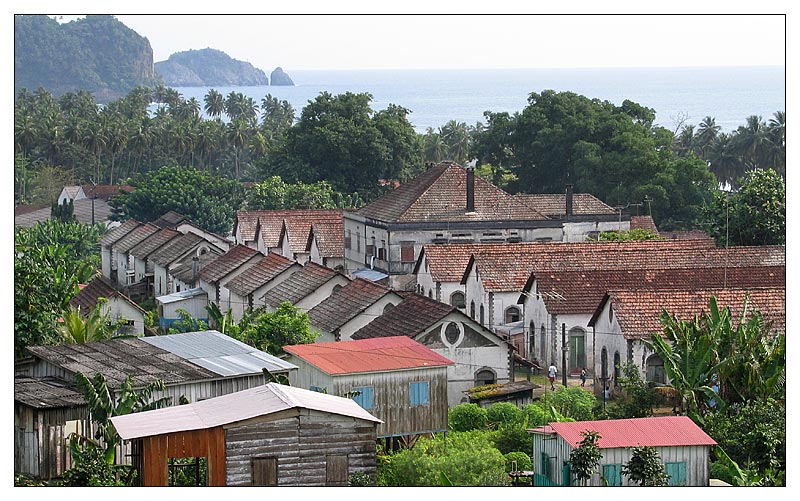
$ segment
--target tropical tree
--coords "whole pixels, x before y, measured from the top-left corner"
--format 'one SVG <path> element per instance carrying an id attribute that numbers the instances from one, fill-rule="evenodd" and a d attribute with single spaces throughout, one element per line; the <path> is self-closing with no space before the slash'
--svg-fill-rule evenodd
<path id="1" fill-rule="evenodd" d="M 569 463 L 571 470 L 575 475 L 577 481 L 582 485 L 586 485 L 596 471 L 599 464 L 602 458 L 598 443 L 601 437 L 598 432 L 586 430 L 581 433 L 582 439 L 577 448 L 571 450 Z"/>
<path id="2" fill-rule="evenodd" d="M 439 135 L 445 147 L 445 157 L 456 162 L 464 163 L 470 159 L 468 157 L 471 145 L 471 138 L 468 126 L 463 122 L 458 122 L 454 120 L 450 120 L 439 129 Z"/>
<path id="3" fill-rule="evenodd" d="M 698 147 L 700 156 L 705 159 L 711 146 L 717 138 L 721 127 L 717 125 L 714 118 L 710 116 L 706 116 L 699 124 L 695 139 L 695 143 Z"/>
<path id="4" fill-rule="evenodd" d="M 215 119 L 220 117 L 225 109 L 224 98 L 221 93 L 214 89 L 210 89 L 204 98 L 204 110 L 210 117 Z"/>
<path id="5" fill-rule="evenodd" d="M 87 315 L 83 315 L 80 307 L 76 307 L 70 306 L 62 315 L 63 320 L 58 329 L 64 344 L 82 344 L 107 340 L 112 338 L 116 332 L 118 326 L 116 322 L 113 322 L 108 314 L 102 315 L 102 304 L 98 303 L 94 308 L 90 309 Z"/>
<path id="6" fill-rule="evenodd" d="M 665 468 L 656 449 L 648 446 L 632 447 L 632 453 L 629 461 L 622 466 L 622 473 L 626 475 L 629 479 L 637 483 L 641 486 L 667 486 L 670 477 L 666 474 Z"/>

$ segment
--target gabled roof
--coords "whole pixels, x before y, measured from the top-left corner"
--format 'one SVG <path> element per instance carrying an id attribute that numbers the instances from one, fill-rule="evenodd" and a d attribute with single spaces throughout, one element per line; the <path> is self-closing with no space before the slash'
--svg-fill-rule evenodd
<path id="1" fill-rule="evenodd" d="M 653 218 L 650 216 L 631 216 L 630 223 L 630 229 L 640 229 L 649 230 L 655 233 L 659 233 L 658 229 L 654 222 Z"/>
<path id="2" fill-rule="evenodd" d="M 336 222 L 318 222 L 312 223 L 308 238 L 306 251 L 310 251 L 311 243 L 312 239 L 316 239 L 316 243 L 321 257 L 326 258 L 332 258 L 343 257 L 344 252 L 343 219 L 339 218 Z"/>
<path id="3" fill-rule="evenodd" d="M 330 332 L 334 331 L 356 317 L 370 306 L 388 294 L 393 292 L 387 287 L 358 277 L 345 286 L 335 291 L 327 298 L 313 308 L 308 313 L 312 325 Z"/>
<path id="4" fill-rule="evenodd" d="M 738 318 L 741 313 L 745 297 L 749 292 L 748 311 L 757 310 L 762 313 L 765 321 L 771 324 L 771 331 L 786 332 L 786 296 L 785 287 L 780 288 L 741 288 L 686 290 L 622 290 L 610 291 L 606 294 L 589 322 L 589 326 L 593 326 L 606 305 L 610 301 L 615 316 L 626 339 L 636 339 L 649 338 L 651 334 L 663 330 L 659 317 L 663 309 L 681 319 L 687 320 L 708 311 L 708 303 L 711 296 L 716 296 L 718 308 L 730 307 L 733 318 Z"/>
<path id="5" fill-rule="evenodd" d="M 199 278 L 210 283 L 215 283 L 251 260 L 255 258 L 262 258 L 265 256 L 256 250 L 244 245 L 237 245 L 215 259 L 209 263 L 200 271 Z"/>
<path id="6" fill-rule="evenodd" d="M 383 422 L 370 414 L 351 399 L 273 383 L 269 383 L 265 385 L 189 404 L 113 417 L 112 422 L 120 435 L 125 440 L 177 432 L 204 429 L 230 424 L 295 408 L 311 409 L 327 413 L 346 416 L 377 423 Z"/>
<path id="7" fill-rule="evenodd" d="M 95 200 L 94 207 L 91 199 L 81 199 L 73 202 L 73 214 L 78 222 L 88 224 L 92 224 L 92 213 L 94 210 L 94 223 L 108 222 L 111 213 L 111 208 L 108 203 L 102 200 Z M 27 211 L 18 211 L 19 206 L 15 207 L 15 213 L 14 222 L 15 226 L 21 226 L 28 227 L 33 226 L 39 222 L 46 221 L 51 219 L 51 206 L 47 204 L 43 206 L 32 206 L 31 210 Z"/>
<path id="8" fill-rule="evenodd" d="M 406 336 L 395 336 L 349 341 L 283 346 L 285 351 L 305 361 L 329 375 L 334 375 L 414 369 L 452 365 L 453 362 Z"/>
<path id="9" fill-rule="evenodd" d="M 265 303 L 277 308 L 282 302 L 287 301 L 294 304 L 315 291 L 331 279 L 340 274 L 333 270 L 315 263 L 309 262 L 298 271 L 292 274 L 289 280 L 284 281 L 268 291 L 264 296 Z"/>
<path id="10" fill-rule="evenodd" d="M 174 278 L 186 284 L 194 284 L 198 277 L 200 271 L 209 263 L 215 260 L 220 254 L 212 252 L 208 252 L 195 257 L 197 257 L 197 267 L 195 270 L 195 264 L 194 257 L 187 258 L 175 264 L 170 270 L 170 275 Z"/>
<path id="11" fill-rule="evenodd" d="M 174 211 L 170 210 L 158 218 L 157 220 L 153 221 L 153 224 L 162 228 L 175 228 L 179 224 L 183 222 L 191 222 L 187 217 L 180 214 Z"/>
<path id="12" fill-rule="evenodd" d="M 117 241 L 113 244 L 113 248 L 119 253 L 125 253 L 148 237 L 159 231 L 161 229 L 156 226 L 149 223 L 142 224 L 144 225 L 139 226 Z"/>
<path id="13" fill-rule="evenodd" d="M 83 394 L 77 391 L 75 385 L 54 377 L 31 378 L 24 376 L 14 376 L 14 400 L 30 407 L 40 409 L 81 406 L 86 404 Z"/>
<path id="14" fill-rule="evenodd" d="M 68 303 L 75 308 L 80 308 L 83 315 L 87 315 L 97 305 L 100 298 L 105 298 L 109 299 L 117 297 L 127 302 L 136 309 L 144 313 L 143 309 L 120 291 L 116 290 L 110 281 L 103 276 L 99 276 L 80 290 Z"/>
<path id="15" fill-rule="evenodd" d="M 100 246 L 110 247 L 110 246 L 142 224 L 138 221 L 134 219 L 128 219 L 119 226 L 116 227 L 107 232 L 100 240 Z"/>
<path id="16" fill-rule="evenodd" d="M 404 336 L 413 337 L 424 332 L 451 313 L 457 309 L 452 306 L 426 297 L 419 294 L 409 294 L 404 297 L 403 301 L 355 332 L 351 337 L 356 340 L 361 339 L 395 336 Z"/>
<path id="17" fill-rule="evenodd" d="M 428 244 L 423 247 L 414 268 L 414 274 L 430 274 L 432 281 L 437 282 L 460 282 L 473 254 L 481 250 L 481 246 L 492 246 L 496 244 L 454 244 Z M 429 269 L 425 270 L 420 269 L 424 257 Z"/>
<path id="18" fill-rule="evenodd" d="M 474 180 L 474 211 L 468 213 L 466 209 L 467 172 L 465 168 L 453 162 L 442 162 L 355 212 L 358 216 L 389 223 L 439 221 L 473 221 L 544 220 L 548 218 L 518 199 L 477 176 Z"/>
<path id="19" fill-rule="evenodd" d="M 566 194 L 562 193 L 556 194 L 520 194 L 516 196 L 529 206 L 541 213 L 551 217 L 562 217 L 566 216 Z M 604 203 L 593 195 L 586 193 L 573 193 L 573 215 L 579 216 L 590 215 L 613 215 L 618 213 L 614 208 Z"/>
<path id="20" fill-rule="evenodd" d="M 224 284 L 226 288 L 242 297 L 246 297 L 261 287 L 267 284 L 284 272 L 293 267 L 301 267 L 296 261 L 288 259 L 276 253 L 270 252 L 255 265 L 251 267 L 244 273 L 238 275 Z"/>
<path id="21" fill-rule="evenodd" d="M 598 447 L 604 449 L 644 446 L 657 447 L 716 445 L 715 441 L 709 436 L 687 416 L 665 416 L 659 417 L 593 421 L 561 422 L 555 422 L 529 431 L 537 433 L 556 434 L 565 440 L 574 450 L 584 437 L 580 434 L 585 431 L 594 431 L 599 434 Z"/>
<path id="22" fill-rule="evenodd" d="M 253 241 L 256 237 L 256 227 L 260 227 L 261 237 L 266 248 L 279 247 L 282 234 L 282 228 L 285 223 L 291 249 L 293 253 L 301 253 L 306 252 L 311 225 L 325 223 L 339 226 L 343 235 L 342 209 L 292 209 L 290 210 L 272 210 L 238 211 L 233 234 L 238 234 L 241 241 Z M 341 256 L 343 252 L 343 243 L 342 250 L 337 256 Z"/>
<path id="23" fill-rule="evenodd" d="M 75 185 L 71 186 L 64 186 L 62 192 L 70 199 L 74 200 L 80 191 L 82 187 L 79 185 Z M 84 191 L 85 194 L 89 192 Z M 91 188 L 91 186 L 88 187 Z"/>
<path id="24" fill-rule="evenodd" d="M 161 266 L 167 266 L 187 253 L 191 251 L 197 246 L 207 242 L 201 237 L 192 233 L 187 233 L 171 240 L 167 242 L 164 246 L 150 254 L 149 258 Z"/>
<path id="25" fill-rule="evenodd" d="M 181 233 L 171 228 L 162 228 L 148 236 L 130 249 L 129 253 L 134 256 L 141 259 L 146 259 L 150 254 L 163 247 L 169 241 L 181 235 Z"/>

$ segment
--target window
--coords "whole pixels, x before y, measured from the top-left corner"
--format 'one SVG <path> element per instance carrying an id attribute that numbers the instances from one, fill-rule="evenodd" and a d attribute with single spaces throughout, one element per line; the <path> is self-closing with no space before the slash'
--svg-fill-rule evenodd
<path id="1" fill-rule="evenodd" d="M 277 458 L 272 457 L 268 458 L 251 458 L 251 481 L 253 486 L 277 486 Z"/>
<path id="2" fill-rule="evenodd" d="M 648 381 L 664 384 L 666 383 L 666 375 L 663 361 L 658 355 L 653 355 L 646 360 L 646 377 Z"/>
<path id="3" fill-rule="evenodd" d="M 484 307 L 482 303 L 480 306 L 480 322 L 482 325 L 486 322 L 485 321 Z"/>
<path id="4" fill-rule="evenodd" d="M 326 486 L 347 486 L 348 480 L 348 455 L 327 455 L 326 460 Z"/>
<path id="5" fill-rule="evenodd" d="M 665 465 L 665 471 L 668 476 L 669 474 L 668 485 L 671 486 L 686 486 L 686 476 L 687 462 L 667 462 Z"/>
<path id="6" fill-rule="evenodd" d="M 618 351 L 616 351 L 613 358 L 614 376 L 614 385 L 616 386 L 620 377 L 621 373 L 620 360 L 620 355 Z"/>
<path id="7" fill-rule="evenodd" d="M 474 301 L 471 301 L 470 308 L 470 317 L 473 319 L 475 319 L 475 305 Z"/>
<path id="8" fill-rule="evenodd" d="M 496 381 L 496 377 L 494 372 L 487 368 L 479 370 L 476 374 L 475 379 L 475 386 L 481 386 L 490 384 L 494 384 Z"/>
<path id="9" fill-rule="evenodd" d="M 384 308 L 382 313 L 384 314 L 386 313 L 393 308 L 394 308 L 395 305 L 391 303 L 388 303 Z"/>
<path id="10" fill-rule="evenodd" d="M 369 410 L 373 408 L 373 387 L 361 387 L 353 388 L 353 391 L 357 391 L 361 393 L 351 398 L 365 410 Z"/>
<path id="11" fill-rule="evenodd" d="M 602 466 L 602 476 L 606 481 L 608 486 L 622 486 L 622 464 L 606 464 Z"/>
<path id="12" fill-rule="evenodd" d="M 613 312 L 613 308 L 611 304 L 609 304 L 608 313 L 608 319 L 610 324 L 613 320 L 613 316 L 614 314 Z"/>
<path id="13" fill-rule="evenodd" d="M 456 323 L 451 322 L 446 325 L 445 331 L 445 339 L 448 344 L 453 345 L 457 342 L 460 335 L 460 330 Z"/>
<path id="14" fill-rule="evenodd" d="M 465 309 L 465 294 L 459 291 L 457 291 L 451 294 L 450 303 L 453 306 L 460 309 Z"/>
<path id="15" fill-rule="evenodd" d="M 428 292 L 428 297 L 432 299 L 433 297 L 433 289 L 431 288 Z"/>
<path id="16" fill-rule="evenodd" d="M 356 251 L 360 253 L 361 249 L 360 242 L 360 232 L 357 231 L 356 234 Z"/>
<path id="17" fill-rule="evenodd" d="M 345 238 L 344 244 L 346 249 L 351 249 L 351 230 L 348 229 L 346 233 Z"/>
<path id="18" fill-rule="evenodd" d="M 386 248 L 384 247 L 380 247 L 382 248 L 379 248 L 377 252 L 378 252 L 377 257 L 380 260 L 386 260 Z"/>
<path id="19" fill-rule="evenodd" d="M 412 406 L 429 405 L 429 384 L 426 380 L 421 382 L 411 383 L 410 387 L 411 393 L 410 400 Z"/>
<path id="20" fill-rule="evenodd" d="M 520 316 L 520 312 L 519 308 L 512 306 L 507 309 L 505 313 L 505 323 L 510 323 L 517 322 L 521 319 Z"/>
<path id="21" fill-rule="evenodd" d="M 374 244 L 368 244 L 367 246 L 366 244 L 365 254 L 368 260 L 371 256 L 376 256 L 376 250 Z"/>
<path id="22" fill-rule="evenodd" d="M 414 262 L 414 246 L 413 242 L 401 242 L 401 262 L 406 263 L 410 262 Z"/>

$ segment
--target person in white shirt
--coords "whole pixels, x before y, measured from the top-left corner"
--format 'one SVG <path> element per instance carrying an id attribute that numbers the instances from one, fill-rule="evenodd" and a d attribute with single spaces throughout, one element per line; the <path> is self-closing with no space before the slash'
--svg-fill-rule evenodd
<path id="1" fill-rule="evenodd" d="M 551 385 L 551 390 L 555 390 L 554 382 L 557 373 L 557 369 L 555 365 L 551 364 L 548 369 L 548 375 Z"/>

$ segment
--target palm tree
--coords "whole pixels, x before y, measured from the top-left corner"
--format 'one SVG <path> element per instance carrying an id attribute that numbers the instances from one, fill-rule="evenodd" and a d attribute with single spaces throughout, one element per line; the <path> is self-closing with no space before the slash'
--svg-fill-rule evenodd
<path id="1" fill-rule="evenodd" d="M 101 306 L 99 303 L 95 308 L 91 309 L 86 317 L 82 315 L 80 307 L 76 308 L 71 306 L 63 315 L 63 323 L 58 326 L 59 333 L 64 343 L 69 344 L 83 344 L 111 339 L 116 331 L 117 327 L 110 319 L 108 315 L 101 314 Z"/>
<path id="2" fill-rule="evenodd" d="M 226 136 L 228 143 L 234 148 L 235 170 L 235 180 L 239 180 L 240 165 L 239 164 L 241 148 L 247 143 L 248 130 L 247 125 L 244 120 L 235 120 L 228 124 Z"/>
<path id="3" fill-rule="evenodd" d="M 785 150 L 785 111 L 778 111 L 773 114 L 768 123 L 766 132 L 768 143 L 768 149 L 765 156 L 768 166 L 772 167 L 780 174 L 785 177 L 785 165 L 786 161 Z"/>
<path id="4" fill-rule="evenodd" d="M 737 151 L 748 169 L 755 169 L 761 166 L 760 158 L 762 151 L 762 146 L 766 139 L 766 125 L 760 116 L 752 115 L 747 118 L 745 126 L 741 126 L 737 129 L 736 140 L 735 144 Z"/>
<path id="5" fill-rule="evenodd" d="M 703 159 L 707 159 L 709 149 L 716 139 L 721 127 L 716 125 L 714 117 L 706 116 L 700 123 L 695 137 L 695 141 L 700 151 L 700 153 Z"/>
<path id="6" fill-rule="evenodd" d="M 466 161 L 471 144 L 469 131 L 466 123 L 451 120 L 440 128 L 439 134 L 445 146 L 447 156 L 453 161 L 462 163 Z"/>
<path id="7" fill-rule="evenodd" d="M 719 185 L 723 187 L 727 186 L 735 188 L 744 171 L 744 165 L 735 151 L 734 136 L 726 133 L 720 133 L 712 144 L 708 155 L 709 169 L 716 175 Z"/>
<path id="8" fill-rule="evenodd" d="M 205 104 L 204 109 L 207 114 L 212 118 L 217 118 L 221 116 L 224 110 L 224 99 L 221 93 L 220 93 L 214 89 L 210 89 L 204 99 Z"/>
<path id="9" fill-rule="evenodd" d="M 24 201 L 26 196 L 26 177 L 27 155 L 32 147 L 37 134 L 35 121 L 27 114 L 15 113 L 14 138 L 15 153 L 21 153 L 22 157 L 22 174 L 20 182 L 19 197 L 21 201 Z"/>
<path id="10" fill-rule="evenodd" d="M 424 154 L 425 160 L 439 163 L 444 157 L 445 146 L 439 133 L 436 132 L 429 126 L 424 137 Z"/>

